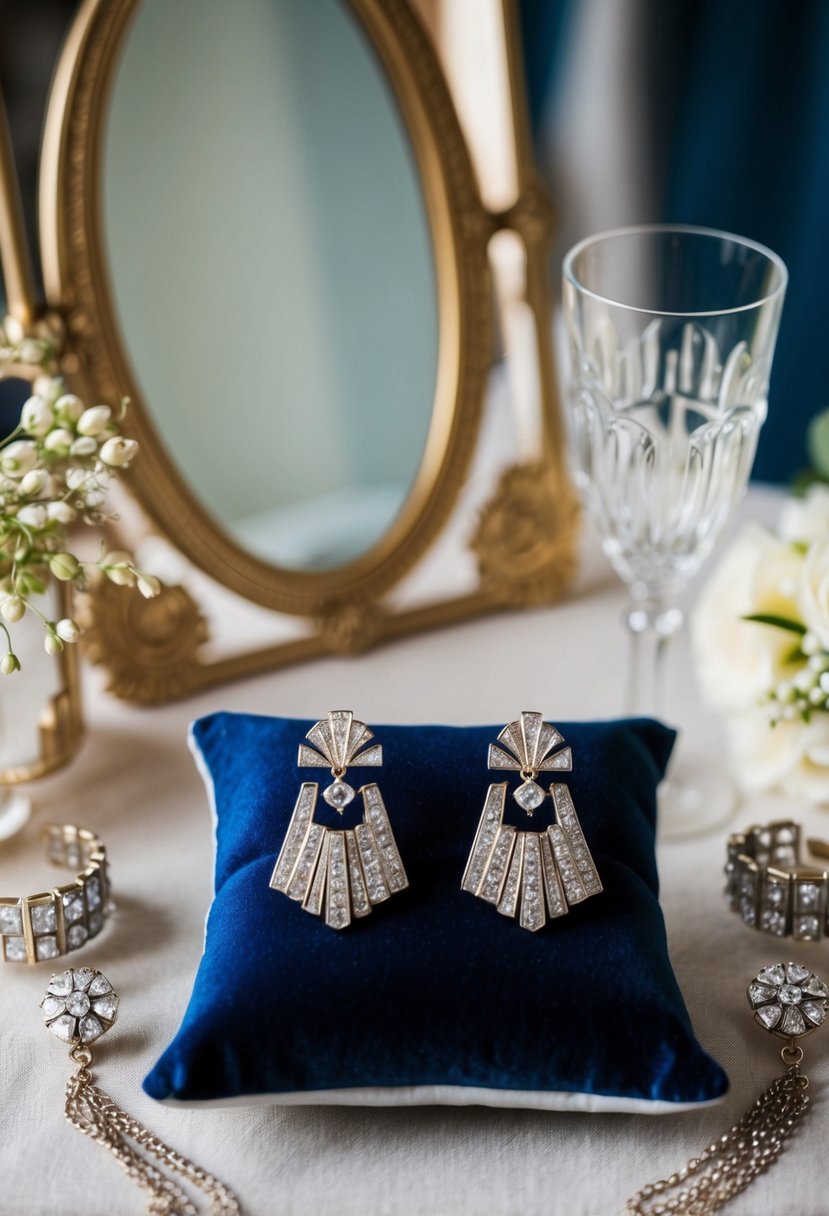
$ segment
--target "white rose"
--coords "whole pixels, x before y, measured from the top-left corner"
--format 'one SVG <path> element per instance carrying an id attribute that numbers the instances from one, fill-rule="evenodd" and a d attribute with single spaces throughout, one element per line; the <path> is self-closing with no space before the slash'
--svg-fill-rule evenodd
<path id="1" fill-rule="evenodd" d="M 750 794 L 777 788 L 791 797 L 801 798 L 813 803 L 829 803 L 829 714 L 817 712 L 807 724 L 799 718 L 780 722 L 773 728 L 769 726 L 768 715 L 762 709 L 748 713 L 736 715 L 727 721 L 730 750 L 730 766 L 736 781 L 744 792 Z"/>
<path id="2" fill-rule="evenodd" d="M 757 525 L 749 525 L 723 555 L 699 595 L 690 622 L 696 672 L 706 700 L 715 710 L 736 711 L 752 708 L 784 678 L 783 661 L 796 640 L 795 635 L 784 630 L 744 620 L 745 616 L 763 613 L 799 619 L 796 595 L 804 560 L 802 554 Z"/>
<path id="3" fill-rule="evenodd" d="M 811 545 L 806 556 L 799 594 L 799 607 L 808 630 L 816 637 L 824 650 L 829 650 L 829 535 L 822 540 L 817 541 Z"/>
<path id="4" fill-rule="evenodd" d="M 807 544 L 820 539 L 829 538 L 829 487 L 819 484 L 810 486 L 803 498 L 790 497 L 785 503 L 781 512 L 779 523 L 779 532 L 782 538 L 791 542 Z"/>
<path id="5" fill-rule="evenodd" d="M 769 711 L 764 708 L 755 707 L 750 710 L 730 716 L 726 722 L 729 747 L 730 770 L 743 792 L 752 793 L 770 789 L 786 780 L 793 768 L 799 763 L 805 743 L 804 734 L 806 725 L 801 719 L 783 720 L 771 728 Z"/>

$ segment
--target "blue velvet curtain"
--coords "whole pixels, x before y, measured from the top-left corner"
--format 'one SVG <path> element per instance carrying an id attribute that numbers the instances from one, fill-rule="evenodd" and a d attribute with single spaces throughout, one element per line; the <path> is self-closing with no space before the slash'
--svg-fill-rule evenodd
<path id="1" fill-rule="evenodd" d="M 825 294 L 829 281 L 829 2 L 825 0 L 644 0 L 645 22 L 630 34 L 645 40 L 648 137 L 659 218 L 723 228 L 757 239 L 782 254 L 791 276 L 771 386 L 769 416 L 761 438 L 754 474 L 756 480 L 786 481 L 806 463 L 805 436 L 809 418 L 829 404 L 829 362 L 825 354 Z M 567 50 L 568 20 L 575 0 L 520 0 L 532 118 L 539 125 L 554 93 L 551 88 Z"/>

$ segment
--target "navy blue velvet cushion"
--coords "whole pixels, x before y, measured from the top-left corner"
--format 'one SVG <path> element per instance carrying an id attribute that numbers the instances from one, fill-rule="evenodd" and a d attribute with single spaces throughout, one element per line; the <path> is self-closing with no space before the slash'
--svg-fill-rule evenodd
<path id="1" fill-rule="evenodd" d="M 350 770 L 349 779 L 378 780 L 411 885 L 339 933 L 268 885 L 301 781 L 326 779 L 327 773 L 297 769 L 297 748 L 313 722 L 219 713 L 196 722 L 193 739 L 212 778 L 217 813 L 215 895 L 207 923 L 205 950 L 182 1026 L 143 1084 L 151 1097 L 186 1101 L 349 1089 L 448 1086 L 500 1091 L 548 1091 L 663 1103 L 692 1103 L 718 1098 L 728 1086 L 723 1072 L 696 1042 L 667 954 L 654 853 L 655 792 L 672 748 L 674 732 L 651 720 L 556 724 L 573 750 L 573 773 L 565 776 L 605 889 L 533 934 L 459 888 L 489 782 L 514 777 L 486 770 L 487 749 L 501 727 L 372 726 L 385 755 L 382 770 Z M 339 816 L 320 799 L 315 818 L 332 826 L 350 828 L 363 814 L 359 797 Z M 528 819 L 510 798 L 507 818 L 526 830 Z M 551 814 L 546 802 L 530 826 L 544 828 Z"/>

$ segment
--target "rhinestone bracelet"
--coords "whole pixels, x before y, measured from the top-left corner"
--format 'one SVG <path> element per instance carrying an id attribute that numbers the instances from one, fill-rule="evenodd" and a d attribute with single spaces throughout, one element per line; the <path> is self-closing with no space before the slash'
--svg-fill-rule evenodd
<path id="1" fill-rule="evenodd" d="M 787 820 L 749 828 L 729 836 L 725 871 L 727 880 L 725 892 L 728 904 L 749 926 L 779 937 L 791 936 L 795 940 L 806 942 L 817 941 L 829 935 L 829 872 L 818 865 L 804 863 L 800 861 L 801 829 L 797 823 Z M 805 843 L 814 856 L 829 861 L 829 844 L 809 838 Z"/>
<path id="2" fill-rule="evenodd" d="M 53 959 L 81 947 L 102 930 L 109 911 L 109 884 L 105 846 L 93 832 L 68 824 L 48 824 L 43 829 L 48 858 L 53 864 L 81 870 L 73 881 L 47 892 L 21 898 L 0 898 L 0 954 L 4 961 L 30 963 Z"/>

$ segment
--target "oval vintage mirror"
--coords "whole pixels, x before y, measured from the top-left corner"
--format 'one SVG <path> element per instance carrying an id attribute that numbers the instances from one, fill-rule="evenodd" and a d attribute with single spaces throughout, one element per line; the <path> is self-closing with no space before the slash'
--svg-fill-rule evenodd
<path id="1" fill-rule="evenodd" d="M 478 198 L 469 160 L 434 53 L 408 6 L 398 0 L 319 0 L 311 7 L 288 0 L 176 0 L 85 0 L 64 51 L 50 101 L 41 172 L 41 239 L 48 297 L 66 312 L 71 350 L 95 397 L 133 399 L 128 425 L 144 447 L 129 479 L 148 512 L 186 555 L 230 589 L 271 608 L 320 617 L 329 603 L 359 605 L 377 599 L 419 558 L 450 514 L 474 446 L 490 346 L 486 240 L 491 227 Z"/>
<path id="2" fill-rule="evenodd" d="M 437 304 L 428 217 L 411 148 L 385 75 L 364 34 L 340 0 L 247 0 L 240 6 L 214 0 L 142 0 L 124 41 L 112 89 L 103 155 L 103 222 L 115 311 L 129 360 L 154 426 L 194 497 L 239 546 L 266 561 L 295 570 L 331 569 L 355 560 L 377 543 L 403 507 L 423 456 L 434 400 L 438 339 Z"/>

